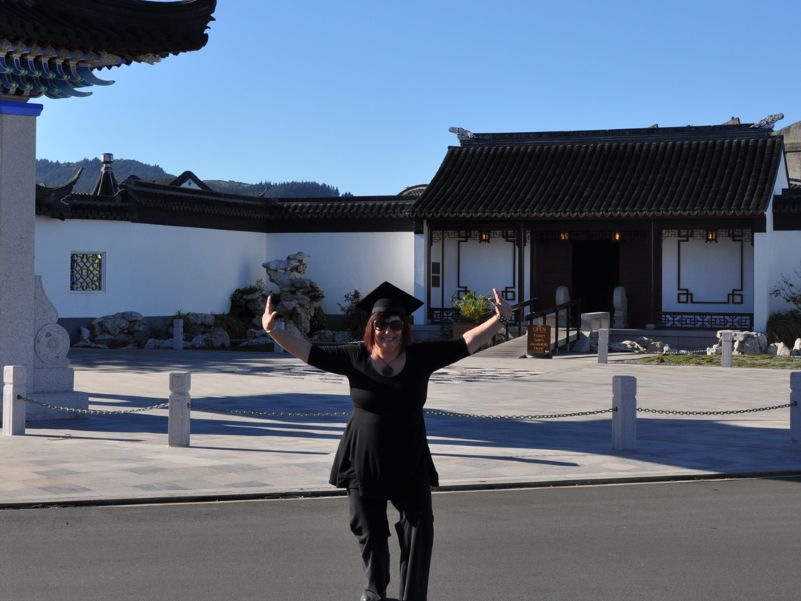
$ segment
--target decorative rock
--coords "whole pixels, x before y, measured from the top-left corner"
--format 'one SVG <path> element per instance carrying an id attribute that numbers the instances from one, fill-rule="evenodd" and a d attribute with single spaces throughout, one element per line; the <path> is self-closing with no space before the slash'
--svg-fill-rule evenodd
<path id="1" fill-rule="evenodd" d="M 227 348 L 231 346 L 230 338 L 226 331 L 221 328 L 215 328 L 209 333 L 196 335 L 190 343 L 190 348 L 211 348 L 216 349 L 223 348 Z"/>
<path id="2" fill-rule="evenodd" d="M 776 356 L 778 349 L 778 344 L 774 343 L 767 346 L 767 354 L 771 356 Z"/>
<path id="3" fill-rule="evenodd" d="M 666 346 L 664 342 L 658 340 L 654 340 L 646 337 L 639 337 L 633 340 L 625 340 L 621 342 L 614 343 L 610 343 L 609 350 L 616 352 L 625 352 L 646 353 L 650 354 L 661 353 L 665 351 Z"/>
<path id="4" fill-rule="evenodd" d="M 111 335 L 115 336 L 128 327 L 128 321 L 122 317 L 108 316 L 101 319 L 100 323 L 102 330 Z"/>
<path id="5" fill-rule="evenodd" d="M 791 354 L 791 350 L 782 342 L 776 343 L 776 356 L 785 357 L 789 357 Z"/>
<path id="6" fill-rule="evenodd" d="M 339 344 L 346 343 L 350 340 L 350 336 L 347 330 L 340 331 L 320 330 L 313 334 L 310 339 L 313 342 L 334 343 Z"/>
<path id="7" fill-rule="evenodd" d="M 756 332 L 734 331 L 733 336 L 734 343 L 733 354 L 738 355 L 769 354 L 769 350 L 766 335 L 762 333 Z M 716 344 L 706 350 L 708 355 L 716 354 L 720 354 L 720 345 Z M 716 332 L 716 337 L 721 341 L 723 330 Z"/>
<path id="8" fill-rule="evenodd" d="M 275 308 L 284 318 L 287 324 L 287 329 L 305 336 L 309 334 L 311 320 L 316 308 L 320 306 L 325 296 L 321 288 L 314 282 L 307 278 L 301 277 L 306 271 L 308 267 L 306 260 L 308 256 L 300 251 L 288 256 L 285 261 L 272 261 L 262 264 L 266 271 L 268 280 L 280 288 L 280 301 Z"/>
<path id="9" fill-rule="evenodd" d="M 184 315 L 195 325 L 201 327 L 213 327 L 215 322 L 214 314 L 203 313 L 199 313 L 189 312 Z"/>
<path id="10" fill-rule="evenodd" d="M 795 341 L 794 345 L 790 352 L 791 356 L 797 356 L 801 355 L 801 338 L 797 338 Z"/>

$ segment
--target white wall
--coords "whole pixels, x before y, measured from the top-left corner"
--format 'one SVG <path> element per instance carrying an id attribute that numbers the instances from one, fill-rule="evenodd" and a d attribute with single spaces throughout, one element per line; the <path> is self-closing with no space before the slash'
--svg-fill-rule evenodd
<path id="1" fill-rule="evenodd" d="M 785 302 L 770 295 L 770 291 L 778 286 L 784 275 L 798 283 L 800 279 L 796 273 L 801 266 L 801 231 L 773 231 L 773 198 L 771 198 L 766 214 L 766 231 L 755 235 L 755 293 L 754 328 L 758 331 L 765 331 L 768 317 L 774 312 L 790 309 Z M 774 195 L 780 194 L 783 189 L 789 187 L 784 156 L 782 159 L 774 188 Z"/>
<path id="2" fill-rule="evenodd" d="M 754 305 L 754 249 L 748 238 L 742 242 L 732 240 L 720 229 L 717 243 L 695 238 L 681 242 L 681 287 L 692 292 L 694 303 L 680 303 L 678 284 L 679 270 L 678 257 L 679 239 L 672 237 L 664 238 L 662 244 L 662 311 L 752 313 Z M 742 288 L 742 304 L 726 304 L 730 291 Z M 742 285 L 741 280 L 741 250 L 742 254 Z"/>
<path id="3" fill-rule="evenodd" d="M 289 255 L 301 251 L 309 256 L 306 277 L 316 282 L 327 295 L 322 305 L 325 312 L 331 314 L 341 313 L 338 303 L 344 303 L 344 295 L 356 289 L 364 295 L 386 280 L 411 294 L 415 294 L 415 235 L 411 232 L 347 232 L 343 233 L 271 233 L 267 235 L 266 244 L 267 260 L 285 259 Z M 422 323 L 423 315 L 415 314 L 415 322 Z"/>
<path id="4" fill-rule="evenodd" d="M 45 217 L 36 217 L 35 272 L 42 277 L 45 291 L 61 317 L 95 317 L 128 310 L 137 311 L 145 315 L 172 315 L 178 310 L 223 313 L 228 311 L 230 294 L 236 288 L 253 284 L 257 278 L 265 279 L 264 260 L 265 234 L 96 220 L 73 220 L 61 221 Z M 105 289 L 101 292 L 70 292 L 70 253 L 83 251 L 105 253 Z"/>
<path id="5" fill-rule="evenodd" d="M 482 295 L 490 296 L 493 287 L 501 291 L 509 287 L 516 295 L 518 288 L 516 279 L 517 273 L 517 251 L 514 241 L 507 241 L 501 237 L 493 237 L 489 243 L 482 243 L 474 238 L 460 243 L 457 238 L 445 238 L 444 245 L 438 240 L 431 247 L 431 262 L 441 262 L 443 274 L 442 283 L 443 290 L 432 288 L 432 307 L 451 307 L 450 299 L 457 292 L 459 284 Z M 514 298 L 512 304 L 524 299 Z M 523 285 L 528 286 L 527 277 Z M 444 303 L 440 294 L 444 293 Z M 528 260 L 525 264 L 528 273 Z M 528 251 L 523 256 L 528 257 Z"/>

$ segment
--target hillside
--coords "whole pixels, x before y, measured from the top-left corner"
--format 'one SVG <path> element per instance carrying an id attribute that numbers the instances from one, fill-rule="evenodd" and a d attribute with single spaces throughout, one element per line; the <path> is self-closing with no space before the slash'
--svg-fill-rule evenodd
<path id="1" fill-rule="evenodd" d="M 277 183 L 266 181 L 250 184 L 241 182 L 220 180 L 205 180 L 206 184 L 215 191 L 232 194 L 259 195 L 266 191 L 267 196 L 273 198 L 316 197 L 340 196 L 338 188 L 329 185 L 315 182 L 300 182 L 294 181 Z M 84 171 L 74 190 L 83 193 L 90 192 L 99 176 L 102 163 L 96 158 L 72 162 L 61 162 L 38 159 L 36 163 L 36 182 L 49 186 L 57 186 L 69 180 L 79 168 L 83 167 Z M 114 174 L 119 182 L 132 175 L 147 181 L 169 181 L 177 176 L 166 172 L 159 165 L 151 165 L 134 160 L 122 159 L 115 159 L 113 165 Z"/>

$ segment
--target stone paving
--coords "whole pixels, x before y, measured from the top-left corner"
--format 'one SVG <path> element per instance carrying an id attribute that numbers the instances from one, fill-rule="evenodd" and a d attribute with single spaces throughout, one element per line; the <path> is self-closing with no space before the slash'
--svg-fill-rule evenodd
<path id="1" fill-rule="evenodd" d="M 338 494 L 327 482 L 334 451 L 348 417 L 263 417 L 222 413 L 218 411 L 347 413 L 350 406 L 345 378 L 315 370 L 282 353 L 187 351 L 102 351 L 75 348 L 70 357 L 76 372 L 76 388 L 89 394 L 92 409 L 122 410 L 159 404 L 167 399 L 169 371 L 192 372 L 192 430 L 190 448 L 168 447 L 166 410 L 29 423 L 25 437 L 0 437 L 3 474 L 0 480 L 0 507 L 79 502 L 131 502 L 188 498 L 244 498 L 261 495 Z M 624 453 L 612 449 L 611 414 L 552 419 L 473 419 L 448 415 L 427 417 L 429 439 L 443 488 L 557 484 L 681 478 L 714 474 L 764 474 L 801 472 L 801 446 L 790 442 L 788 408 L 721 417 L 638 414 L 638 450 Z M 639 407 L 701 411 L 742 409 L 788 403 L 790 371 L 783 370 L 637 365 L 614 361 L 598 366 L 595 356 L 564 356 L 553 359 L 521 359 L 498 352 L 475 355 L 433 375 L 427 408 L 486 415 L 533 415 L 610 409 L 612 400 L 612 375 L 636 375 Z"/>

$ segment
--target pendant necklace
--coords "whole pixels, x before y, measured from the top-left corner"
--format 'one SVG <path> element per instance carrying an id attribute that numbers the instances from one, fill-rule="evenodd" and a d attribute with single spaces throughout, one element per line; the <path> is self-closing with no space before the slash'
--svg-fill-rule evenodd
<path id="1" fill-rule="evenodd" d="M 380 360 L 385 365 L 381 370 L 382 375 L 386 377 L 390 377 L 394 374 L 394 370 L 390 364 L 396 361 L 400 355 L 397 356 L 392 360 L 388 363 L 380 356 L 376 355 L 376 358 Z"/>

